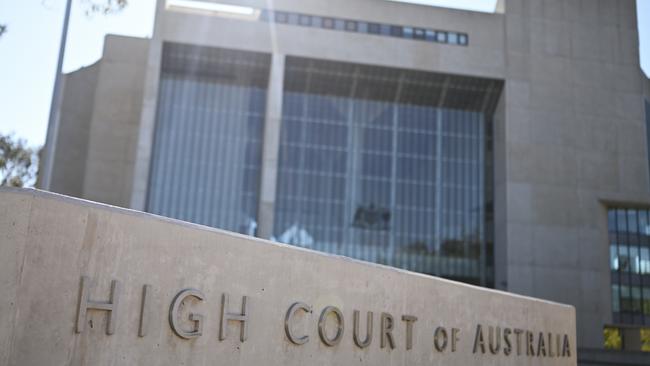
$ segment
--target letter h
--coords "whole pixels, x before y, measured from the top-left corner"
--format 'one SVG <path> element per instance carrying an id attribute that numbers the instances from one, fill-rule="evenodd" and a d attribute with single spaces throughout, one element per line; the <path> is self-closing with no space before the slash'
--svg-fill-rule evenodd
<path id="1" fill-rule="evenodd" d="M 108 302 L 94 301 L 90 301 L 90 293 L 89 289 L 91 280 L 87 276 L 82 276 L 81 281 L 80 292 L 77 315 L 76 328 L 76 333 L 80 333 L 84 330 L 86 321 L 86 314 L 88 310 L 99 310 L 108 312 L 108 317 L 106 333 L 107 335 L 111 335 L 114 333 L 120 293 L 121 285 L 119 281 L 113 280 L 111 284 L 110 298 Z"/>
<path id="2" fill-rule="evenodd" d="M 236 321 L 241 322 L 240 341 L 245 342 L 247 338 L 248 318 L 248 308 L 247 297 L 243 295 L 242 302 L 242 307 L 241 314 L 235 313 L 229 313 L 227 309 L 229 305 L 229 295 L 225 292 L 222 297 L 222 303 L 220 329 L 219 337 L 220 341 L 226 340 L 227 336 L 228 321 Z"/>

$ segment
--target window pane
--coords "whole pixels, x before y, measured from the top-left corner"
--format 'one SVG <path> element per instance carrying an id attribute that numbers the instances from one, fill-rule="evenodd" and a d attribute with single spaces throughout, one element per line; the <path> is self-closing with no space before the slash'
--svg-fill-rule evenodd
<path id="1" fill-rule="evenodd" d="M 616 210 L 614 210 L 610 209 L 609 211 L 608 209 L 608 225 L 609 231 L 616 231 Z"/>
<path id="2" fill-rule="evenodd" d="M 624 245 L 619 245 L 619 251 L 618 249 L 619 257 L 619 266 L 621 271 L 628 272 L 630 271 L 631 267 L 630 259 L 629 250 L 628 246 Z"/>
<path id="3" fill-rule="evenodd" d="M 617 218 L 616 216 L 617 227 L 618 231 L 622 233 L 626 232 L 627 230 L 627 220 L 626 210 L 620 210 L 620 209 L 616 211 Z"/>
<path id="4" fill-rule="evenodd" d="M 640 258 L 639 273 L 644 275 L 649 274 L 650 274 L 650 249 L 646 247 L 642 247 L 640 251 Z"/>
<path id="5" fill-rule="evenodd" d="M 620 308 L 622 312 L 631 312 L 632 310 L 632 301 L 631 297 L 630 288 L 627 286 L 621 286 L 620 288 L 621 300 Z"/>
<path id="6" fill-rule="evenodd" d="M 610 246 L 610 268 L 615 271 L 619 269 L 618 252 L 617 247 L 615 246 Z"/>
<path id="7" fill-rule="evenodd" d="M 612 299 L 613 299 L 612 303 L 613 313 L 617 313 L 621 311 L 620 302 L 620 294 L 619 296 L 620 290 L 620 286 L 616 285 L 612 285 Z"/>

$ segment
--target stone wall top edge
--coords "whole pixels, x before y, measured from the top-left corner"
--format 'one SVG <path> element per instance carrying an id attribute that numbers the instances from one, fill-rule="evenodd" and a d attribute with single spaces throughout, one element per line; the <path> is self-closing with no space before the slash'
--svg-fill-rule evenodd
<path id="1" fill-rule="evenodd" d="M 70 205 L 111 212 L 118 214 L 134 216 L 143 219 L 147 219 L 196 230 L 214 233 L 220 235 L 247 241 L 257 244 L 270 245 L 279 249 L 300 252 L 310 255 L 368 267 L 383 271 L 388 271 L 403 276 L 410 276 L 446 284 L 463 287 L 473 291 L 477 291 L 549 305 L 562 307 L 575 313 L 575 306 L 521 295 L 472 285 L 388 266 L 359 260 L 343 256 L 325 253 L 281 243 L 275 242 L 228 231 L 143 212 L 64 195 L 32 188 L 22 188 L 0 187 L 0 206 L 3 201 L 2 196 L 11 194 L 29 196 L 34 200 L 52 200 L 62 202 Z"/>

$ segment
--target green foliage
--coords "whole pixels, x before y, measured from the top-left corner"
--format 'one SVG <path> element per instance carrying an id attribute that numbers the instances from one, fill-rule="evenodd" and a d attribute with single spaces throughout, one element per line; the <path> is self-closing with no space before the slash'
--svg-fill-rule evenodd
<path id="1" fill-rule="evenodd" d="M 30 187 L 35 184 L 38 172 L 38 152 L 33 149 L 26 147 L 25 141 L 20 139 L 16 139 L 11 135 L 4 135 L 0 134 L 0 186 L 23 187 Z"/>
<path id="2" fill-rule="evenodd" d="M 88 15 L 97 13 L 105 15 L 118 12 L 124 9 L 128 4 L 128 0 L 83 0 L 83 2 L 86 7 L 86 14 Z"/>
<path id="3" fill-rule="evenodd" d="M 620 329 L 611 327 L 604 327 L 604 348 L 612 350 L 622 350 L 622 337 Z"/>
<path id="4" fill-rule="evenodd" d="M 650 352 L 650 328 L 641 328 L 640 333 L 641 331 L 641 351 L 646 352 Z"/>

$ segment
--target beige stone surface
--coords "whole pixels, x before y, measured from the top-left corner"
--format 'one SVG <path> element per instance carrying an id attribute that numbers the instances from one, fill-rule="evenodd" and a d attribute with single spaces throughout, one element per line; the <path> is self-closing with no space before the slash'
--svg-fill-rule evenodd
<path id="1" fill-rule="evenodd" d="M 475 287 L 386 267 L 318 253 L 173 220 L 39 191 L 0 190 L 0 365 L 280 365 L 576 365 L 575 312 L 573 307 Z M 503 355 L 504 341 L 498 355 L 491 354 L 488 345 L 488 326 L 568 335 L 571 357 L 516 356 L 516 348 L 510 356 Z M 88 311 L 83 332 L 75 333 L 81 276 L 88 276 L 93 282 L 90 288 L 90 301 L 108 301 L 111 280 L 119 280 L 122 286 L 113 335 L 106 335 L 106 312 L 93 310 Z M 170 304 L 177 293 L 185 288 L 195 288 L 206 294 L 203 302 L 187 300 L 178 316 L 187 320 L 189 311 L 204 315 L 203 335 L 187 341 L 173 334 L 168 320 Z M 221 298 L 225 292 L 230 296 L 230 313 L 240 308 L 242 296 L 248 296 L 249 312 L 248 340 L 239 341 L 239 323 L 229 322 L 227 339 L 219 341 Z M 325 346 L 319 339 L 317 327 L 319 313 L 327 306 L 337 306 L 344 316 L 345 328 L 341 343 L 332 347 Z M 313 314 L 300 314 L 291 322 L 296 333 L 309 335 L 310 340 L 300 347 L 289 342 L 284 331 L 284 317 L 289 306 L 298 300 L 313 306 Z M 365 315 L 368 310 L 374 313 L 373 341 L 367 349 L 360 349 L 353 343 L 353 310 L 361 310 L 362 336 L 365 332 Z M 433 345 L 433 332 L 439 326 L 460 329 L 456 352 L 437 352 Z M 395 349 L 380 348 L 380 315 L 384 311 L 395 318 Z M 153 290 L 146 316 L 149 321 L 146 336 L 138 337 L 143 284 L 151 285 Z M 472 352 L 477 324 L 485 328 L 486 354 Z M 413 331 L 413 348 L 406 351 L 406 327 L 401 315 L 417 316 Z M 327 319 L 326 331 L 332 336 L 335 318 Z M 187 329 L 192 325 L 186 321 L 181 325 Z"/>

